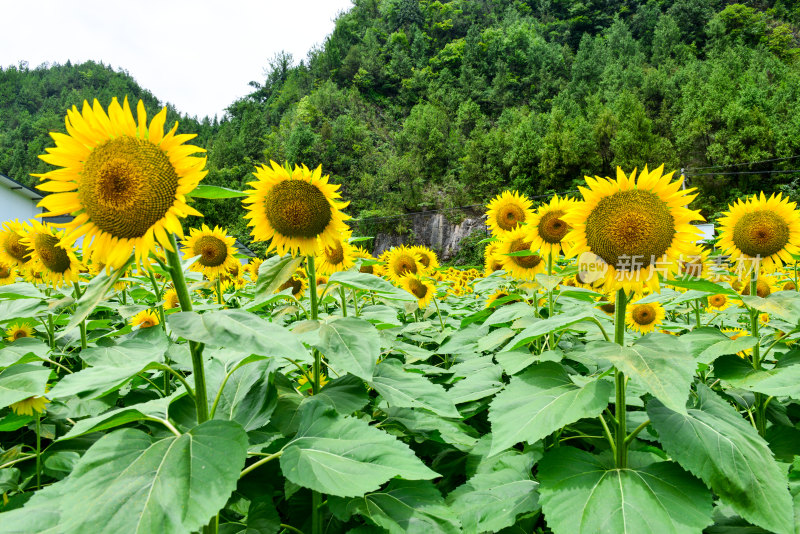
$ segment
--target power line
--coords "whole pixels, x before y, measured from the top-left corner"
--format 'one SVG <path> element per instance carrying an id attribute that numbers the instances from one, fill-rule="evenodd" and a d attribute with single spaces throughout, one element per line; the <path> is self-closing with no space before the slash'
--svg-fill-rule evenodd
<path id="1" fill-rule="evenodd" d="M 765 174 L 791 174 L 800 173 L 800 169 L 795 169 L 793 170 L 775 170 L 753 171 L 742 171 L 720 172 L 710 172 L 693 174 L 689 173 L 685 173 L 685 176 L 694 176 L 717 175 L 742 175 Z"/>
<path id="2" fill-rule="evenodd" d="M 743 162 L 731 164 L 702 167 L 690 168 L 686 168 L 687 171 L 703 170 L 719 168 L 726 168 L 742 166 L 747 166 L 765 163 L 790 160 L 793 159 L 800 158 L 800 155 L 788 156 L 790 157 L 775 158 L 763 160 L 747 162 Z"/>

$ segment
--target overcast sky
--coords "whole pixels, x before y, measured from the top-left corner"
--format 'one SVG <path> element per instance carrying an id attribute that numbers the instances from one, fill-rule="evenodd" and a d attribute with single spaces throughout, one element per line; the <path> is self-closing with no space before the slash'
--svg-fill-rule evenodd
<path id="1" fill-rule="evenodd" d="M 57 62 L 95 60 L 125 70 L 163 102 L 170 102 L 181 112 L 200 117 L 222 115 L 225 108 L 236 99 L 252 91 L 248 84 L 251 80 L 263 81 L 268 60 L 281 50 L 289 51 L 298 63 L 314 45 L 320 45 L 333 29 L 336 15 L 352 6 L 351 0 L 252 0 L 140 0 L 133 2 L 106 0 L 0 0 L 0 66 L 6 67 L 26 60 L 32 68 L 46 62 Z"/>

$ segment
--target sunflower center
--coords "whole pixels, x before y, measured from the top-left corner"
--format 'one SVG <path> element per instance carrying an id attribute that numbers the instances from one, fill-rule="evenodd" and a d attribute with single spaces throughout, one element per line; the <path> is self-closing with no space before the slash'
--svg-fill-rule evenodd
<path id="1" fill-rule="evenodd" d="M 403 254 L 398 256 L 393 262 L 393 266 L 395 273 L 399 276 L 409 273 L 416 273 L 417 269 L 415 259 L 407 255 Z"/>
<path id="2" fill-rule="evenodd" d="M 425 253 L 421 253 L 419 256 L 419 261 L 426 269 L 430 266 L 431 262 L 431 260 L 429 256 Z"/>
<path id="3" fill-rule="evenodd" d="M 656 312 L 653 306 L 646 304 L 635 306 L 632 312 L 632 319 L 639 325 L 648 325 L 654 322 L 656 318 Z"/>
<path id="4" fill-rule="evenodd" d="M 21 242 L 22 236 L 12 231 L 9 234 L 4 244 L 5 249 L 8 254 L 15 259 L 24 263 L 30 259 L 28 248 Z"/>
<path id="5" fill-rule="evenodd" d="M 5 265 L 1 264 L 0 265 L 0 279 L 5 279 L 10 277 L 11 275 L 11 269 Z"/>
<path id="6" fill-rule="evenodd" d="M 373 265 L 364 265 L 362 264 L 359 269 L 359 272 L 363 273 L 374 274 Z"/>
<path id="7" fill-rule="evenodd" d="M 298 278 L 292 277 L 286 282 L 280 286 L 278 291 L 282 291 L 288 288 L 292 287 L 292 295 L 298 295 L 302 289 L 302 283 Z"/>
<path id="8" fill-rule="evenodd" d="M 712 295 L 709 299 L 709 303 L 710 305 L 715 307 L 719 307 L 725 304 L 727 300 L 725 296 L 723 295 L 718 294 L 716 295 Z"/>
<path id="9" fill-rule="evenodd" d="M 525 221 L 525 212 L 522 207 L 514 203 L 508 203 L 498 209 L 497 220 L 498 226 L 504 230 L 508 231 L 512 230 Z"/>
<path id="10" fill-rule="evenodd" d="M 34 241 L 34 246 L 42 262 L 46 268 L 52 272 L 59 273 L 63 273 L 69 269 L 71 262 L 66 250 L 57 245 L 60 240 L 54 236 L 40 233 L 36 237 Z"/>
<path id="11" fill-rule="evenodd" d="M 409 282 L 408 286 L 411 292 L 419 299 L 423 299 L 427 295 L 428 289 L 423 283 L 416 279 L 412 278 Z"/>
<path id="12" fill-rule="evenodd" d="M 175 202 L 179 178 L 167 155 L 157 146 L 150 142 L 126 136 L 107 141 L 94 148 L 85 162 L 78 193 L 81 202 L 91 221 L 101 230 L 116 238 L 129 239 L 142 237 L 154 224 L 164 217 Z"/>
<path id="13" fill-rule="evenodd" d="M 615 312 L 615 303 L 610 303 L 606 303 L 599 306 L 599 308 L 603 311 L 608 314 L 614 314 Z"/>
<path id="14" fill-rule="evenodd" d="M 794 282 L 790 281 L 784 284 L 783 289 L 785 291 L 792 291 L 796 290 L 796 286 Z"/>
<path id="15" fill-rule="evenodd" d="M 333 247 L 325 247 L 325 251 L 324 251 L 326 259 L 329 263 L 333 265 L 337 265 L 341 264 L 344 260 L 344 252 L 341 243 L 338 242 L 337 241 Z"/>
<path id="16" fill-rule="evenodd" d="M 528 269 L 532 269 L 536 267 L 541 263 L 542 259 L 539 255 L 535 254 L 525 256 L 510 256 L 514 263 L 521 267 Z M 510 250 L 511 253 L 527 250 L 529 251 L 531 243 L 527 242 L 522 239 L 516 239 L 511 243 Z"/>
<path id="17" fill-rule="evenodd" d="M 758 297 L 765 298 L 771 293 L 771 289 L 769 285 L 765 281 L 759 279 L 757 282 L 756 293 Z M 746 284 L 742 291 L 742 295 L 750 295 L 750 285 Z"/>
<path id="18" fill-rule="evenodd" d="M 766 210 L 759 210 L 742 216 L 736 223 L 733 230 L 733 243 L 748 257 L 767 257 L 780 251 L 789 241 L 789 227 L 782 217 L 772 211 Z"/>
<path id="19" fill-rule="evenodd" d="M 13 339 L 16 340 L 21 338 L 30 337 L 27 331 L 23 329 L 17 329 L 13 334 Z"/>
<path id="20" fill-rule="evenodd" d="M 631 190 L 618 192 L 601 200 L 588 216 L 586 222 L 587 243 L 593 253 L 600 257 L 608 264 L 624 271 L 633 271 L 639 268 L 646 268 L 663 256 L 669 248 L 675 234 L 674 220 L 667 204 L 653 192 L 642 190 Z"/>
<path id="21" fill-rule="evenodd" d="M 555 210 L 547 213 L 542 216 L 538 225 L 538 232 L 540 237 L 546 242 L 552 244 L 560 243 L 570 229 L 569 225 L 560 218 L 564 215 L 564 210 Z"/>
<path id="22" fill-rule="evenodd" d="M 321 234 L 332 219 L 332 210 L 329 202 L 325 195 L 318 187 L 303 180 L 290 179 L 280 182 L 273 187 L 265 197 L 265 214 L 271 226 L 279 233 L 285 236 L 299 238 L 312 238 Z"/>
<path id="23" fill-rule="evenodd" d="M 199 238 L 195 243 L 193 249 L 193 253 L 200 256 L 197 262 L 206 267 L 216 267 L 224 263 L 228 257 L 228 253 L 227 244 L 223 241 L 216 237 L 207 235 Z"/>
<path id="24" fill-rule="evenodd" d="M 689 277 L 696 278 L 701 278 L 703 265 L 701 261 L 693 261 L 689 262 L 681 262 L 681 273 Z"/>

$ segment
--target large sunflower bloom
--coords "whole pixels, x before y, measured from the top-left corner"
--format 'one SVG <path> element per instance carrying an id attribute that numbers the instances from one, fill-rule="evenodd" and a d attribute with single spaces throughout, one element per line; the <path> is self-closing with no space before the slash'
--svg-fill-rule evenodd
<path id="1" fill-rule="evenodd" d="M 565 240 L 571 227 L 563 219 L 564 215 L 571 209 L 575 203 L 573 199 L 554 196 L 550 202 L 539 207 L 527 223 L 530 234 L 528 238 L 531 243 L 531 249 L 539 252 L 545 259 L 551 252 L 555 258 L 564 250 L 571 248 L 571 243 Z"/>
<path id="2" fill-rule="evenodd" d="M 33 337 L 34 330 L 32 326 L 24 322 L 12 324 L 5 332 L 7 341 L 10 342 L 16 341 L 18 339 L 26 337 Z"/>
<path id="3" fill-rule="evenodd" d="M 302 271 L 298 271 L 284 283 L 275 290 L 275 293 L 279 293 L 287 289 L 291 288 L 291 292 L 292 296 L 299 300 L 303 297 L 308 286 L 308 282 L 306 278 L 300 274 Z"/>
<path id="4" fill-rule="evenodd" d="M 417 274 L 423 272 L 424 268 L 413 248 L 403 246 L 394 247 L 385 253 L 385 260 L 384 274 L 393 281 L 399 281 L 403 276 Z"/>
<path id="5" fill-rule="evenodd" d="M 350 236 L 349 233 L 342 233 L 341 238 L 336 241 L 320 247 L 321 252 L 317 257 L 316 272 L 322 275 L 330 275 L 336 272 L 345 271 L 354 265 L 355 255 L 354 246 L 347 242 Z"/>
<path id="6" fill-rule="evenodd" d="M 487 207 L 487 225 L 495 236 L 499 237 L 525 223 L 533 216 L 532 203 L 527 197 L 517 192 L 505 191 L 490 201 Z"/>
<path id="7" fill-rule="evenodd" d="M 415 246 L 411 248 L 416 254 L 425 271 L 429 272 L 439 267 L 440 265 L 436 253 L 428 247 L 422 246 Z"/>
<path id="8" fill-rule="evenodd" d="M 185 259 L 198 256 L 197 260 L 192 264 L 191 269 L 197 272 L 202 272 L 209 280 L 214 280 L 220 276 L 234 270 L 238 275 L 239 260 L 235 258 L 235 238 L 227 235 L 223 229 L 215 226 L 213 230 L 203 223 L 201 229 L 192 228 L 189 237 L 182 242 Z"/>
<path id="9" fill-rule="evenodd" d="M 22 267 L 26 266 L 30 259 L 30 251 L 27 246 L 22 242 L 30 228 L 26 223 L 21 223 L 17 220 L 5 222 L 0 233 L 0 262 L 11 266 Z"/>
<path id="10" fill-rule="evenodd" d="M 546 266 L 546 262 L 540 255 L 533 253 L 529 255 L 511 256 L 509 254 L 525 251 L 531 251 L 531 244 L 528 240 L 530 233 L 530 229 L 525 226 L 524 225 L 505 233 L 502 237 L 497 250 L 498 256 L 502 263 L 504 270 L 516 279 L 525 280 L 534 280 L 536 274 L 544 272 Z"/>
<path id="11" fill-rule="evenodd" d="M 795 262 L 791 255 L 800 253 L 800 214 L 796 208 L 796 204 L 778 195 L 772 195 L 767 199 L 763 192 L 758 196 L 753 196 L 745 201 L 737 200 L 719 220 L 720 225 L 718 245 L 723 254 L 729 254 L 732 261 L 759 262 L 765 272 L 772 272 L 781 268 L 784 263 L 789 264 Z"/>
<path id="12" fill-rule="evenodd" d="M 654 331 L 656 327 L 664 321 L 665 313 L 663 306 L 655 302 L 640 304 L 634 303 L 628 306 L 626 312 L 626 325 L 632 330 L 638 331 L 643 334 Z"/>
<path id="13" fill-rule="evenodd" d="M 417 299 L 419 309 L 425 309 L 434 297 L 436 292 L 436 288 L 434 284 L 416 275 L 407 275 L 400 278 L 398 284 L 404 289 L 415 296 Z"/>
<path id="14" fill-rule="evenodd" d="M 488 276 L 496 271 L 503 270 L 503 262 L 501 257 L 497 254 L 498 244 L 497 242 L 492 242 L 484 249 L 484 276 Z"/>
<path id="15" fill-rule="evenodd" d="M 723 294 L 714 294 L 707 297 L 709 311 L 722 311 L 728 308 L 733 304 L 727 295 Z"/>
<path id="16" fill-rule="evenodd" d="M 0 285 L 6 285 L 13 284 L 16 280 L 16 270 L 12 267 L 4 263 L 0 262 Z"/>
<path id="17" fill-rule="evenodd" d="M 363 273 L 372 274 L 376 274 L 376 269 L 374 268 L 378 266 L 371 262 L 378 261 L 367 251 L 358 245 L 353 248 L 353 254 L 354 258 L 362 260 L 359 266 L 359 272 Z M 368 265 L 365 263 L 370 263 Z"/>
<path id="18" fill-rule="evenodd" d="M 691 194 L 693 189 L 681 190 L 682 180 L 670 181 L 674 173 L 663 175 L 663 165 L 650 172 L 646 166 L 636 179 L 636 169 L 628 177 L 617 167 L 617 179 L 585 177 L 589 188 L 579 187 L 584 199 L 564 216 L 564 220 L 574 228 L 566 238 L 576 243 L 570 251 L 572 255 L 588 252 L 595 256 L 605 272 L 604 288 L 609 292 L 621 288 L 629 292 L 647 287 L 655 291 L 659 290 L 658 272 L 664 274 L 677 272 L 679 255 L 687 254 L 699 231 L 690 223 L 695 220 L 703 220 L 699 213 L 686 207 L 695 196 Z"/>
<path id="19" fill-rule="evenodd" d="M 247 191 L 248 197 L 243 202 L 248 212 L 244 217 L 250 219 L 248 225 L 253 227 L 251 233 L 256 241 L 271 241 L 268 250 L 275 249 L 279 255 L 291 254 L 314 255 L 319 252 L 319 246 L 332 246 L 348 228 L 344 221 L 350 217 L 340 211 L 350 203 L 337 201 L 340 195 L 337 191 L 341 186 L 329 183 L 329 175 L 322 176 L 321 165 L 312 172 L 305 165 L 295 166 L 292 172 L 270 160 L 270 166 L 262 165 L 253 173 L 257 180 L 248 184 L 252 189 Z"/>
<path id="20" fill-rule="evenodd" d="M 158 315 L 154 310 L 145 309 L 131 317 L 129 322 L 132 327 L 147 328 L 155 326 L 160 323 Z"/>
<path id="21" fill-rule="evenodd" d="M 85 101 L 81 112 L 75 107 L 68 111 L 65 121 L 68 134 L 50 133 L 57 145 L 39 158 L 50 164 L 63 167 L 38 176 L 44 181 L 37 188 L 54 194 L 46 196 L 38 205 L 50 211 L 42 216 L 75 214 L 73 221 L 64 225 L 68 232 L 62 240 L 70 243 L 83 234 L 85 255 L 95 252 L 99 260 L 111 267 L 120 268 L 135 250 L 137 264 L 149 265 L 148 254 L 156 250 L 156 240 L 171 250 L 167 232 L 183 236 L 180 219 L 189 215 L 202 216 L 187 204 L 186 197 L 205 176 L 205 158 L 191 156 L 205 150 L 185 143 L 196 136 L 192 134 L 176 135 L 177 124 L 165 135 L 166 108 L 157 114 L 148 127 L 145 109 L 141 100 L 137 106 L 137 125 L 126 98 L 121 107 L 115 97 L 109 106 L 107 114 L 96 99 L 91 107 Z"/>
<path id="22" fill-rule="evenodd" d="M 22 242 L 30 249 L 31 261 L 30 268 L 41 274 L 43 281 L 57 287 L 79 281 L 79 273 L 83 267 L 82 263 L 78 260 L 72 248 L 63 239 L 63 232 L 56 232 L 51 225 L 45 225 L 38 221 L 32 221 L 32 227 Z"/>

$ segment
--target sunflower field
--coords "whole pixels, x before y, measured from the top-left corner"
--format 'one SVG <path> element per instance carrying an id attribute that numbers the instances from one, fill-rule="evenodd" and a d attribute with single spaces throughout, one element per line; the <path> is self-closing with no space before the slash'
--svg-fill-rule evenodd
<path id="1" fill-rule="evenodd" d="M 245 192 L 201 185 L 206 161 L 188 134 L 165 128 L 165 111 L 148 120 L 143 107 L 113 100 L 106 109 L 98 101 L 67 111 L 66 129 L 41 158 L 54 168 L 39 177 L 47 212 L 41 220 L 7 222 L 0 235 L 0 533 L 480 533 L 798 533 L 800 498 L 800 296 L 797 269 L 800 252 L 800 211 L 784 197 L 759 195 L 739 200 L 717 221 L 719 239 L 711 245 L 698 242 L 699 212 L 690 208 L 696 194 L 665 168 L 618 170 L 615 178 L 587 177 L 578 198 L 555 197 L 539 206 L 510 190 L 487 202 L 486 264 L 465 270 L 446 266 L 426 247 L 397 246 L 374 258 L 350 232 L 346 202 L 319 167 L 273 163 L 257 166 Z M 183 227 L 195 199 L 241 198 L 254 239 L 268 244 L 268 257 L 243 264 L 225 228 Z M 59 225 L 43 222 L 55 214 L 73 216 Z"/>

